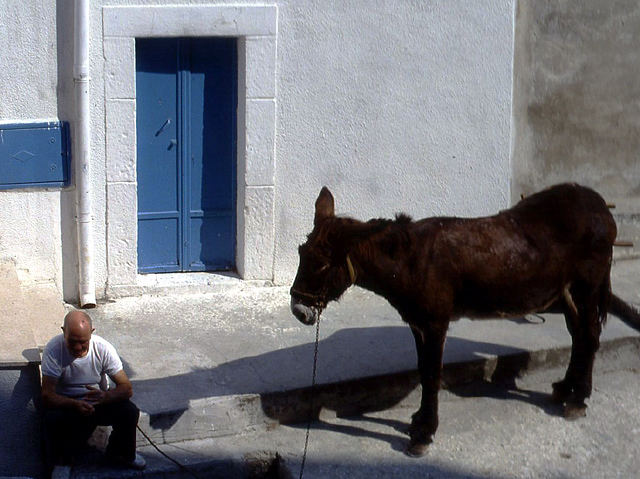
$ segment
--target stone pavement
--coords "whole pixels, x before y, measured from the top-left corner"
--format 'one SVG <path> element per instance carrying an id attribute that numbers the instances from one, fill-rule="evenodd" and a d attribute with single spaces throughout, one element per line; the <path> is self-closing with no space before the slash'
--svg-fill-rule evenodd
<path id="1" fill-rule="evenodd" d="M 418 405 L 419 396 L 413 393 L 394 408 L 346 418 L 324 417 L 312 423 L 304 479 L 365 479 L 428 478 L 432 479 L 571 478 L 636 477 L 640 466 L 640 410 L 637 406 L 637 398 L 640 393 L 640 344 L 599 354 L 594 377 L 594 390 L 586 417 L 577 421 L 566 421 L 561 416 L 561 408 L 550 403 L 551 382 L 562 376 L 565 366 L 533 371 L 517 381 L 518 390 L 480 382 L 440 393 L 440 428 L 427 455 L 418 459 L 408 457 L 402 453 L 407 444 L 406 429 L 410 415 Z M 286 478 L 299 477 L 305 434 L 305 425 L 279 427 L 270 431 L 248 431 L 239 435 L 170 444 L 161 448 L 194 471 L 199 478 L 259 477 Z M 147 477 L 156 477 L 173 472 L 176 477 L 193 479 L 193 475 L 178 469 L 149 446 L 139 449 L 148 461 Z M 107 471 L 94 466 L 73 477 L 82 478 L 137 477 L 124 471 Z M 259 474 L 268 470 L 270 465 L 273 475 Z"/>
<path id="2" fill-rule="evenodd" d="M 208 275 L 206 292 L 189 292 L 188 286 L 173 294 L 153 294 L 115 299 L 89 311 L 97 332 L 117 346 L 134 387 L 134 400 L 144 412 L 139 425 L 159 445 L 173 451 L 184 449 L 185 459 L 209 472 L 221 467 L 226 472 L 220 477 L 246 474 L 247 463 L 275 464 L 269 437 L 271 432 L 285 430 L 277 425 L 305 422 L 311 412 L 311 376 L 314 348 L 315 328 L 301 325 L 289 312 L 288 288 L 253 285 L 227 278 L 218 289 L 214 275 Z M 332 303 L 324 313 L 320 326 L 318 386 L 313 398 L 314 414 L 324 418 L 343 417 L 402 405 L 415 396 L 418 383 L 412 334 L 384 299 L 354 287 L 337 303 Z M 561 316 L 546 314 L 544 324 L 539 316 L 512 320 L 459 321 L 451 325 L 445 350 L 444 387 L 454 388 L 472 379 L 504 377 L 566 364 L 571 341 Z M 637 286 L 640 261 L 626 260 L 615 263 L 612 276 L 614 292 L 628 301 L 640 305 L 640 291 Z M 611 316 L 601 338 L 605 355 L 637 347 L 640 334 Z M 146 477 L 157 477 L 177 471 L 177 467 L 155 458 L 155 453 L 140 435 L 139 444 L 150 463 Z M 82 466 L 74 468 L 73 477 L 123 477 L 124 473 Z M 45 326 L 36 330 L 56 334 L 65 311 L 49 308 Z M 189 452 L 199 440 L 206 442 L 200 452 Z M 300 447 L 300 434 L 289 439 Z M 30 347 L 36 347 L 42 340 L 33 338 Z M 215 452 L 206 441 L 216 440 Z M 20 346 L 13 349 L 26 351 L 31 348 Z M 247 434 L 259 439 L 246 441 Z"/>
<path id="3" fill-rule="evenodd" d="M 222 292 L 170 295 L 146 295 L 142 297 L 122 298 L 90 310 L 97 333 L 113 342 L 122 357 L 134 387 L 134 400 L 143 412 L 141 427 L 155 442 L 174 450 L 189 441 L 217 438 L 216 452 L 194 453 L 189 461 L 205 467 L 244 467 L 241 459 L 271 448 L 241 439 L 247 434 L 274 430 L 280 424 L 302 423 L 309 417 L 311 400 L 310 384 L 314 349 L 315 328 L 302 325 L 290 314 L 287 287 L 248 287 L 239 282 L 235 287 L 226 286 Z M 318 367 L 318 387 L 314 396 L 315 414 L 328 419 L 395 407 L 416 394 L 418 379 L 415 369 L 416 358 L 412 335 L 396 313 L 383 299 L 358 288 L 351 288 L 340 301 L 329 306 L 321 319 Z M 444 387 L 453 388 L 472 379 L 511 377 L 522 372 L 566 365 L 571 341 L 561 315 L 544 314 L 544 323 L 539 316 L 512 320 L 459 321 L 451 325 L 445 350 Z M 602 353 L 615 355 L 617 350 L 636 350 L 640 340 L 638 332 L 611 316 L 602 335 Z M 622 261 L 615 265 L 613 276 L 614 291 L 626 300 L 638 304 L 640 297 L 636 281 L 640 261 Z M 149 444 L 141 436 L 138 445 Z"/>

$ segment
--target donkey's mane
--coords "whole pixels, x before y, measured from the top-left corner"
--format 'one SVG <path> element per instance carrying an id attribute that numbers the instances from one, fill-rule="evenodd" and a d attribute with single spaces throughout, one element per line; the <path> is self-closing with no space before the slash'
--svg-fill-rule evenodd
<path id="1" fill-rule="evenodd" d="M 322 221 L 307 237 L 308 241 L 312 239 L 318 244 L 323 245 L 327 245 L 337 236 L 340 241 L 341 232 L 349 230 L 351 226 L 362 226 L 361 232 L 366 231 L 368 239 L 372 239 L 377 238 L 382 235 L 386 236 L 388 241 L 394 242 L 398 240 L 405 242 L 408 238 L 408 233 L 405 227 L 413 222 L 412 218 L 408 215 L 403 213 L 397 213 L 394 219 L 384 218 L 374 218 L 364 222 L 347 216 L 336 216 Z"/>

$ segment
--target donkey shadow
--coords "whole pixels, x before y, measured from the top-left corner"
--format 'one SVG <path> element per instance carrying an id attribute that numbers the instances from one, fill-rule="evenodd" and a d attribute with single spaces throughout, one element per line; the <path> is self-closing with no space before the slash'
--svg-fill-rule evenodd
<path id="1" fill-rule="evenodd" d="M 266 416 L 283 424 L 306 423 L 309 417 L 318 418 L 321 410 L 332 411 L 339 417 L 354 417 L 369 412 L 384 410 L 396 406 L 420 387 L 414 341 L 409 329 L 405 325 L 340 329 L 319 342 L 318 387 L 313 391 L 309 388 L 314 354 L 314 342 L 272 350 L 262 354 L 238 358 L 211 368 L 199 368 L 195 359 L 189 370 L 182 374 L 149 379 L 136 378 L 132 365 L 125 361 L 125 370 L 132 380 L 139 408 L 153 416 L 165 411 L 174 411 L 176 421 L 180 411 L 187 411 L 192 400 L 236 395 L 259 394 L 263 412 Z M 510 377 L 512 381 L 528 367 L 528 352 L 518 348 L 487 342 L 459 338 L 452 334 L 447 341 L 443 379 L 446 389 L 462 397 L 487 396 L 526 401 L 541 407 L 550 414 L 559 413 L 549 405 L 548 395 L 535 392 L 512 391 L 499 386 Z M 500 358 L 490 381 L 484 381 L 484 364 L 487 356 Z M 172 425 L 160 423 L 151 426 L 164 429 Z M 404 423 L 394 424 L 399 430 L 407 427 Z M 470 370 L 472 374 L 461 375 L 459 370 Z M 459 367 L 460 361 L 467 361 L 464 367 Z"/>
<path id="2" fill-rule="evenodd" d="M 409 428 L 409 422 L 387 417 L 375 416 L 365 412 L 354 415 L 335 415 L 343 420 L 338 422 L 317 418 L 310 424 L 310 428 L 317 430 L 324 430 L 354 437 L 368 438 L 388 443 L 392 450 L 400 452 L 406 451 Z M 488 398 L 509 401 L 519 401 L 529 404 L 538 408 L 548 415 L 554 417 L 563 417 L 563 406 L 552 401 L 551 394 L 517 387 L 514 382 L 506 381 L 493 382 L 489 380 L 477 380 L 469 383 L 462 384 L 447 388 L 447 391 L 458 397 L 471 399 L 476 398 Z M 306 424 L 296 424 L 291 426 L 297 428 L 304 428 Z M 395 432 L 383 432 L 382 428 L 386 428 Z M 446 417 L 442 416 L 441 420 L 446 421 Z"/>
<path id="3" fill-rule="evenodd" d="M 503 369 L 499 364 L 489 379 L 476 379 L 455 384 L 443 384 L 443 389 L 459 398 L 472 399 L 487 398 L 505 401 L 519 401 L 535 407 L 552 417 L 563 417 L 563 406 L 552 400 L 551 394 L 543 391 L 527 389 L 518 386 L 515 381 L 528 367 L 524 355 L 516 354 L 517 358 L 515 364 L 521 364 L 521 368 L 515 368 L 513 358 L 506 362 L 507 366 Z M 343 404 L 342 408 L 346 413 L 337 408 L 336 417 L 341 421 L 335 421 L 316 415 L 310 425 L 312 429 L 332 432 L 354 437 L 367 438 L 388 443 L 391 449 L 398 452 L 405 452 L 409 431 L 409 420 L 405 421 L 396 419 L 388 416 L 372 415 L 374 408 L 353 414 Z M 307 425 L 298 423 L 290 426 L 301 429 Z M 415 400 L 415 404 L 416 408 L 420 404 Z M 446 421 L 446 417 L 442 416 L 441 420 Z M 415 381 L 420 381 L 416 374 Z"/>
<path id="4" fill-rule="evenodd" d="M 445 349 L 445 364 L 443 368 L 443 389 L 457 397 L 466 398 L 488 398 L 507 401 L 517 401 L 532 405 L 552 417 L 563 417 L 563 406 L 551 400 L 551 394 L 543 391 L 527 389 L 517 385 L 517 381 L 531 366 L 531 354 L 525 350 L 504 345 L 460 338 L 453 336 L 448 337 Z M 419 376 L 416 370 L 396 375 L 392 378 L 380 379 L 369 389 L 371 395 L 378 395 L 375 405 L 370 404 L 360 396 L 349 397 L 350 389 L 341 390 L 335 385 L 329 395 L 321 388 L 313 398 L 306 396 L 302 402 L 313 402 L 313 410 L 309 409 L 305 412 L 313 419 L 311 428 L 332 431 L 356 437 L 367 437 L 389 443 L 393 450 L 405 451 L 409 423 L 386 417 L 373 416 L 368 413 L 384 410 L 396 406 L 410 395 L 419 393 Z M 334 422 L 323 419 L 321 411 L 334 411 L 336 417 L 347 421 Z M 492 373 L 486 378 L 485 365 L 488 357 L 493 357 Z M 379 427 L 372 430 L 366 423 L 390 428 L 399 434 L 381 432 Z M 518 325 L 530 325 L 539 323 L 518 319 L 512 321 Z M 414 397 L 410 405 L 418 407 L 419 399 Z M 294 427 L 302 427 L 306 424 L 290 424 Z M 336 395 L 340 397 L 339 401 L 335 400 Z"/>

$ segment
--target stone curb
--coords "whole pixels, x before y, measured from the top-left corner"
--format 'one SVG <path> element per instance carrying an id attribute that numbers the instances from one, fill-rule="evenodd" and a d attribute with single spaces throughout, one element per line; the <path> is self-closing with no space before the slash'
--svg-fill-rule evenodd
<path id="1" fill-rule="evenodd" d="M 188 408 L 141 415 L 140 426 L 155 443 L 164 444 L 240 434 L 249 430 L 273 428 L 280 424 L 290 424 L 303 423 L 309 420 L 329 416 L 345 417 L 392 408 L 407 400 L 419 401 L 418 395 L 419 376 L 416 370 L 371 377 L 365 377 L 337 383 L 317 385 L 315 389 L 309 387 L 263 394 L 247 394 L 200 399 L 191 401 Z M 530 372 L 557 367 L 568 363 L 571 350 L 569 346 L 474 359 L 470 361 L 446 363 L 443 369 L 442 388 L 448 391 L 475 381 L 500 382 L 512 383 L 515 378 Z M 603 361 L 603 357 L 624 361 L 625 357 L 640 357 L 640 337 L 634 336 L 602 341 L 595 367 Z M 148 445 L 147 440 L 139 434 L 138 446 Z"/>

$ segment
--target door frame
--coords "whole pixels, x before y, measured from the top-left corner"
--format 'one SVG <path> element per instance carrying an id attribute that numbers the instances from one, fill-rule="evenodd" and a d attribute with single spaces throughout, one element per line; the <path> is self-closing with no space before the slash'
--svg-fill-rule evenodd
<path id="1" fill-rule="evenodd" d="M 276 77 L 277 23 L 278 6 L 203 6 L 106 6 L 102 8 L 107 173 L 106 182 L 107 208 L 106 257 L 107 265 L 107 294 L 116 295 L 144 282 L 137 270 L 137 210 L 136 187 L 135 88 L 135 39 L 147 37 L 204 37 L 219 36 L 236 37 L 238 44 L 237 154 L 236 251 L 236 267 L 240 278 L 272 280 L 275 248 L 274 210 L 275 182 L 275 129 L 277 100 Z"/>

